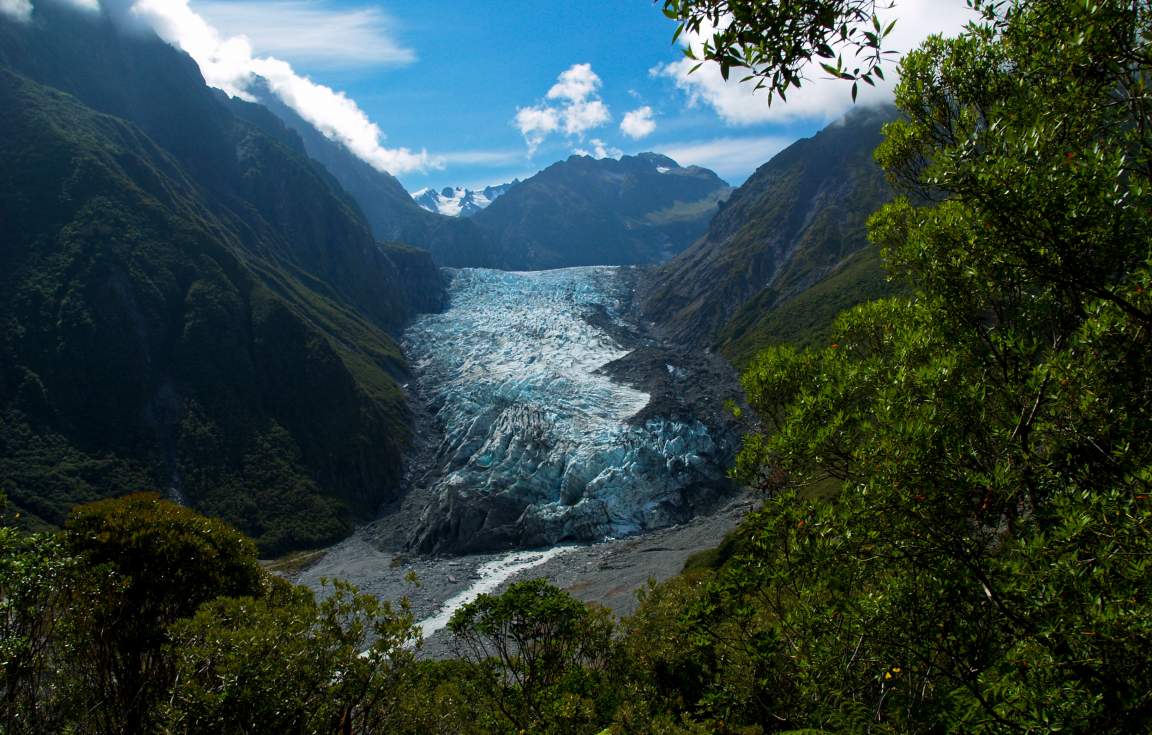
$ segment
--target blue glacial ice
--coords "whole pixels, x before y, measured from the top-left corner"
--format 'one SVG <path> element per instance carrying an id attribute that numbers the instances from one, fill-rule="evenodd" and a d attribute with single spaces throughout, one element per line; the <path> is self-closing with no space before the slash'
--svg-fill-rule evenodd
<path id="1" fill-rule="evenodd" d="M 452 271 L 448 310 L 418 318 L 404 334 L 404 346 L 414 370 L 418 392 L 429 405 L 443 434 L 433 462 L 432 497 L 415 544 L 420 550 L 461 552 L 500 548 L 542 546 L 568 540 L 587 541 L 631 534 L 680 522 L 692 514 L 691 497 L 701 489 L 724 482 L 717 446 L 707 427 L 699 421 L 652 418 L 642 422 L 631 419 L 648 404 L 649 394 L 612 380 L 600 369 L 631 351 L 586 315 L 598 306 L 618 321 L 627 287 L 616 268 L 590 267 L 526 273 L 471 269 Z"/>

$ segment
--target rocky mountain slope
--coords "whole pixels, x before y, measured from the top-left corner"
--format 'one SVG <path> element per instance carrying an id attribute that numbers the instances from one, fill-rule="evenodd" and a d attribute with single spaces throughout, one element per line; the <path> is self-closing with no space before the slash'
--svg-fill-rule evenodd
<path id="1" fill-rule="evenodd" d="M 876 252 L 869 250 L 865 225 L 870 214 L 892 196 L 883 174 L 870 155 L 881 139 L 881 126 L 896 114 L 892 108 L 860 108 L 809 139 L 798 141 L 758 169 L 722 206 L 703 237 L 671 261 L 653 270 L 641 283 L 640 310 L 676 342 L 699 347 L 719 346 L 728 356 L 743 361 L 759 347 L 775 341 L 816 338 L 842 308 L 883 294 L 887 288 Z M 813 286 L 835 277 L 835 284 L 813 292 Z"/>
<path id="2" fill-rule="evenodd" d="M 429 188 L 422 189 L 412 193 L 412 197 L 417 204 L 428 211 L 454 217 L 469 217 L 485 209 L 494 201 L 508 191 L 518 180 L 509 183 L 491 186 L 476 190 L 459 187 L 446 187 L 439 191 Z"/>
<path id="3" fill-rule="evenodd" d="M 667 157 L 649 152 L 617 159 L 574 156 L 553 165 L 521 183 L 471 219 L 487 235 L 490 266 L 512 270 L 532 270 L 589 265 L 624 265 L 662 262 L 676 254 L 704 232 L 719 203 L 731 189 L 711 171 L 697 167 L 682 167 Z"/>
<path id="4" fill-rule="evenodd" d="M 270 552 L 330 541 L 347 533 L 354 518 L 367 518 L 395 492 L 409 415 L 396 378 L 406 374 L 405 361 L 389 333 L 420 310 L 440 306 L 441 278 L 426 253 L 401 246 L 378 246 L 354 200 L 307 154 L 300 138 L 252 105 L 243 112 L 206 87 L 193 60 L 139 29 L 123 33 L 105 18 L 42 2 L 29 24 L 0 19 L 0 268 L 0 471 L 8 497 L 32 522 L 59 523 L 74 502 L 141 489 L 162 489 L 242 528 Z"/>
<path id="5" fill-rule="evenodd" d="M 484 234 L 469 221 L 428 211 L 415 202 L 399 181 L 387 172 L 378 170 L 353 154 L 340 144 L 328 139 L 272 93 L 262 90 L 258 81 L 252 88 L 261 106 L 269 110 L 302 140 L 304 152 L 323 166 L 355 202 L 378 240 L 403 242 L 429 251 L 438 264 L 446 266 L 488 266 L 490 261 Z M 243 104 L 231 99 L 231 105 Z"/>

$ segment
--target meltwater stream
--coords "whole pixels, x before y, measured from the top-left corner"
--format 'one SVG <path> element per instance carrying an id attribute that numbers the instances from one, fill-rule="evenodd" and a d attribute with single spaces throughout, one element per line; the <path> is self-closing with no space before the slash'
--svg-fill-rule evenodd
<path id="1" fill-rule="evenodd" d="M 412 546 L 418 551 L 455 553 L 550 546 L 565 541 L 595 541 L 670 525 L 692 517 L 692 501 L 706 485 L 723 483 L 723 469 L 716 442 L 703 422 L 689 418 L 636 417 L 649 403 L 648 393 L 614 379 L 605 367 L 629 354 L 638 345 L 625 343 L 627 331 L 620 322 L 629 287 L 617 268 L 594 267 L 525 273 L 470 269 L 452 271 L 448 310 L 418 318 L 404 334 L 403 342 L 415 375 L 415 389 L 433 413 L 442 438 L 431 463 L 429 503 Z"/>

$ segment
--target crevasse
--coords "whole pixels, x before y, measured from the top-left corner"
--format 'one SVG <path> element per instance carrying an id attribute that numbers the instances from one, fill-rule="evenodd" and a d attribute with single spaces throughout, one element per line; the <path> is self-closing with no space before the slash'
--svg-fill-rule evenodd
<path id="1" fill-rule="evenodd" d="M 434 501 L 426 513 L 420 546 L 429 551 L 461 551 L 551 544 L 564 540 L 589 540 L 624 535 L 677 522 L 690 515 L 683 493 L 716 474 L 711 464 L 717 447 L 704 424 L 655 418 L 642 423 L 629 420 L 648 404 L 648 394 L 614 381 L 600 369 L 630 351 L 588 315 L 598 306 L 612 319 L 619 319 L 624 287 L 617 268 L 595 267 L 524 273 L 471 269 L 452 271 L 448 310 L 417 319 L 403 337 L 421 393 L 430 405 L 444 434 L 435 459 Z"/>

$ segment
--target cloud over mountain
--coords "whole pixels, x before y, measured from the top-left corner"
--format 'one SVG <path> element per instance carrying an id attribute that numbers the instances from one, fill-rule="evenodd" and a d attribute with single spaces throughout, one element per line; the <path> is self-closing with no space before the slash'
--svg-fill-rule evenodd
<path id="1" fill-rule="evenodd" d="M 638 140 L 648 136 L 655 130 L 656 124 L 653 118 L 653 109 L 646 105 L 635 110 L 627 112 L 621 122 L 620 127 L 621 132 L 634 140 Z"/>
<path id="2" fill-rule="evenodd" d="M 443 163 L 423 150 L 385 147 L 383 132 L 349 96 L 297 73 L 289 62 L 275 57 L 257 54 L 248 35 L 226 35 L 190 6 L 189 0 L 37 0 L 63 2 L 96 8 L 96 4 L 113 19 L 124 25 L 141 24 L 155 31 L 161 38 L 189 54 L 197 62 L 208 84 L 234 96 L 252 100 L 249 91 L 260 78 L 282 101 L 331 140 L 337 141 L 378 170 L 399 174 L 443 167 Z M 349 53 L 355 53 L 357 44 L 379 37 L 380 15 L 375 11 L 342 10 L 327 14 L 324 3 L 301 0 L 274 4 L 261 0 L 228 4 L 232 20 L 263 8 L 272 29 L 263 28 L 265 39 L 275 36 L 275 29 L 292 20 L 308 19 L 317 25 L 320 33 L 325 17 L 346 34 L 340 39 Z M 412 52 L 389 41 L 383 48 L 365 49 L 364 53 L 378 63 L 408 63 L 416 58 Z M 0 11 L 19 17 L 27 4 L 24 0 L 0 0 Z M 315 41 L 321 36 L 315 34 L 302 39 L 304 57 L 323 53 Z M 366 22 L 376 23 L 375 37 L 361 26 Z"/>

